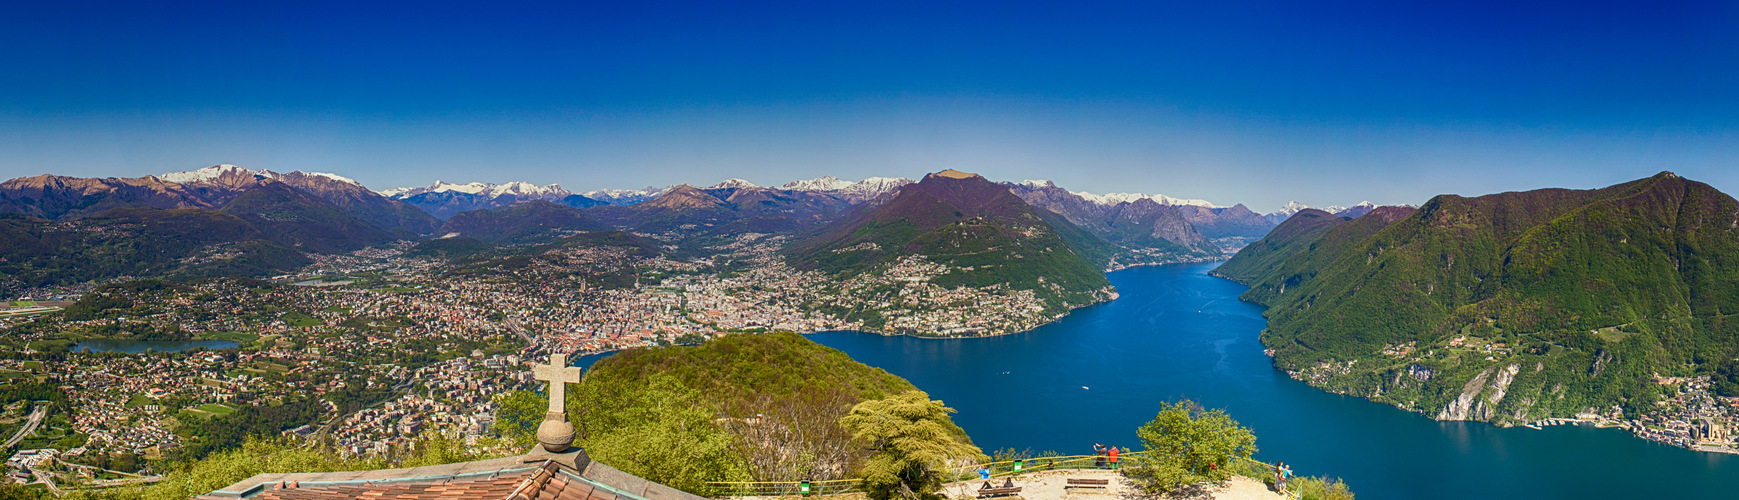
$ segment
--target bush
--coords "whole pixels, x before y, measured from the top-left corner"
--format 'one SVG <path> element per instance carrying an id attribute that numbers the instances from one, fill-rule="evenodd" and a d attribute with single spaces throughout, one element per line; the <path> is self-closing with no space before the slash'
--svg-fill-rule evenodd
<path id="1" fill-rule="evenodd" d="M 1164 403 L 1156 418 L 1137 430 L 1138 437 L 1150 453 L 1134 456 L 1124 471 L 1125 475 L 1135 480 L 1138 487 L 1151 493 L 1170 492 L 1182 486 L 1209 481 L 1223 481 L 1234 475 L 1233 465 L 1247 459 L 1256 451 L 1254 434 L 1218 409 L 1208 410 L 1189 399 L 1173 403 Z"/>
<path id="2" fill-rule="evenodd" d="M 860 402 L 839 423 L 853 434 L 854 439 L 868 446 L 874 454 L 863 469 L 863 484 L 870 498 L 880 500 L 895 498 L 936 498 L 943 481 L 939 472 L 955 459 L 983 459 L 982 450 L 958 438 L 948 417 L 954 410 L 943 405 L 941 401 L 930 400 L 925 392 L 915 390 L 882 399 Z"/>
<path id="3" fill-rule="evenodd" d="M 1346 484 L 1337 478 L 1315 477 L 1301 477 L 1293 480 L 1289 488 L 1303 500 L 1354 500 L 1354 495 Z"/>

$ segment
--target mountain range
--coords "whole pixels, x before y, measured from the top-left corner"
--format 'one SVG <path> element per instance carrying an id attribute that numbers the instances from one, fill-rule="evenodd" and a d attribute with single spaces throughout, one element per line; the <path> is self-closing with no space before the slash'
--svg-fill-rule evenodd
<path id="1" fill-rule="evenodd" d="M 286 271 L 305 262 L 301 254 L 343 252 L 392 242 L 453 235 L 485 245 L 514 245 L 540 242 L 583 231 L 616 230 L 723 238 L 745 233 L 784 234 L 798 240 L 827 237 L 840 224 L 887 218 L 872 215 L 907 191 L 926 192 L 911 178 L 875 177 L 852 182 L 829 176 L 766 187 L 735 178 L 704 187 L 685 185 L 637 190 L 600 190 L 577 194 L 557 185 L 434 182 L 430 186 L 372 191 L 353 180 L 333 173 L 251 170 L 233 165 L 216 165 L 195 170 L 131 178 L 78 178 L 50 175 L 14 179 L 0 184 L 0 213 L 14 213 L 11 239 L 36 238 L 37 243 L 15 247 L 39 254 L 118 255 L 123 241 L 87 236 L 125 226 L 135 237 L 148 238 L 138 231 L 177 234 L 157 222 L 172 220 L 212 225 L 212 237 L 184 238 L 164 247 L 164 259 L 205 262 L 198 269 L 224 268 L 199 255 L 231 260 L 245 257 L 235 249 L 252 249 L 270 256 L 232 267 L 257 275 Z M 1045 180 L 998 184 L 986 189 L 1011 196 L 1028 212 L 997 212 L 996 230 L 977 235 L 995 240 L 997 231 L 1013 230 L 1008 221 L 1038 218 L 1089 263 L 1099 268 L 1213 258 L 1221 254 L 1225 237 L 1254 239 L 1272 226 L 1265 217 L 1239 205 L 1223 207 L 1202 201 L 1143 194 L 1096 194 L 1067 191 Z M 39 273 L 34 282 L 55 282 L 61 276 L 101 277 L 104 273 L 65 273 L 70 267 L 107 268 L 73 260 L 46 260 L 18 257 L 59 271 Z M 175 266 L 156 265 L 127 270 L 184 275 L 195 272 Z M 70 231 L 69 235 L 45 236 L 43 232 Z M 93 247 L 75 251 L 71 242 Z"/>
<path id="2" fill-rule="evenodd" d="M 1653 377 L 1713 375 L 1726 395 L 1739 395 L 1739 381 L 1721 378 L 1739 371 L 1739 325 L 1727 320 L 1739 307 L 1739 202 L 1707 185 L 1664 172 L 1652 177 L 1595 190 L 1547 189 L 1472 197 L 1439 195 L 1417 209 L 1383 206 L 1353 220 L 1304 209 L 1214 272 L 1252 286 L 1243 298 L 1269 307 L 1263 343 L 1272 350 L 1276 366 L 1315 386 L 1383 401 L 1444 420 L 1479 420 L 1509 423 L 1620 407 L 1631 413 L 1663 396 Z"/>

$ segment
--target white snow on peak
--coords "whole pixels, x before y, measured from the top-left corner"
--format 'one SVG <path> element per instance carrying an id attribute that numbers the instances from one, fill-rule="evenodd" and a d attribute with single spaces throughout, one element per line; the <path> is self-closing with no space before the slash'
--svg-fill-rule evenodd
<path id="1" fill-rule="evenodd" d="M 539 186 L 526 182 L 516 181 L 494 186 L 486 192 L 491 198 L 511 194 L 521 198 L 537 198 L 541 199 L 560 198 L 573 194 L 557 184 L 552 184 L 545 186 Z"/>
<path id="2" fill-rule="evenodd" d="M 1036 180 L 1028 179 L 1020 182 L 1017 184 L 1037 188 L 1049 188 L 1056 187 L 1053 181 L 1047 180 Z"/>
<path id="3" fill-rule="evenodd" d="M 227 164 L 220 164 L 190 171 L 166 173 L 157 176 L 160 180 L 181 184 L 209 181 L 220 177 L 228 172 L 236 172 L 253 176 L 254 172 L 239 166 Z"/>
<path id="4" fill-rule="evenodd" d="M 1274 219 L 1282 220 L 1305 209 L 1314 208 L 1296 201 L 1290 201 L 1278 210 L 1266 215 Z M 1367 200 L 1354 205 L 1350 207 L 1337 205 L 1332 205 L 1318 208 L 1319 210 L 1333 214 L 1340 214 L 1349 210 L 1360 208 L 1372 209 L 1378 206 Z"/>
<path id="5" fill-rule="evenodd" d="M 793 181 L 780 186 L 779 189 L 794 191 L 837 191 L 853 185 L 854 183 L 849 181 L 845 181 L 833 176 L 825 176 L 818 178 L 805 180 Z"/>
<path id="6" fill-rule="evenodd" d="M 361 186 L 362 184 L 352 179 L 335 174 L 320 172 L 300 172 L 309 176 L 321 177 L 337 181 Z"/>
<path id="7" fill-rule="evenodd" d="M 668 192 L 673 187 L 658 188 L 649 186 L 643 189 L 634 190 L 614 189 L 604 189 L 589 191 L 581 193 L 585 197 L 614 205 L 631 205 L 645 201 Z"/>
<path id="8" fill-rule="evenodd" d="M 873 198 L 915 182 L 908 178 L 880 177 L 872 177 L 856 182 L 845 181 L 833 176 L 825 176 L 820 178 L 789 182 L 779 188 L 794 191 L 821 192 L 834 193 L 852 199 L 863 200 Z"/>
<path id="9" fill-rule="evenodd" d="M 398 188 L 383 190 L 378 193 L 393 198 L 402 198 L 430 192 L 455 192 L 495 198 L 507 195 L 512 195 L 518 198 L 529 198 L 553 200 L 573 194 L 556 184 L 541 186 L 526 182 L 515 181 L 502 184 L 475 182 L 456 184 L 438 180 L 429 186 L 412 188 Z"/>
<path id="10" fill-rule="evenodd" d="M 1297 201 L 1289 201 L 1278 210 L 1268 215 L 1284 215 L 1289 216 L 1305 209 L 1312 208 Z"/>
<path id="11" fill-rule="evenodd" d="M 377 191 L 378 194 L 390 198 L 396 198 L 408 192 L 420 188 L 404 187 L 399 188 L 394 188 Z"/>
<path id="12" fill-rule="evenodd" d="M 1224 208 L 1202 199 L 1189 199 L 1175 198 L 1161 194 L 1121 193 L 1114 193 L 1099 195 L 1087 192 L 1071 192 L 1074 194 L 1094 203 L 1104 205 L 1114 205 L 1127 202 L 1131 203 L 1143 199 L 1151 200 L 1161 205 L 1184 206 L 1196 206 L 1208 208 Z"/>
<path id="13" fill-rule="evenodd" d="M 908 178 L 870 177 L 837 191 L 848 196 L 868 199 L 897 190 L 902 187 L 917 182 Z"/>
<path id="14" fill-rule="evenodd" d="M 472 182 L 464 184 L 454 184 L 438 180 L 421 192 L 458 192 L 470 194 L 478 194 L 483 192 L 494 185 L 478 182 Z"/>
<path id="15" fill-rule="evenodd" d="M 717 184 L 703 189 L 715 189 L 738 188 L 758 188 L 759 186 L 743 179 L 737 178 L 731 178 Z"/>

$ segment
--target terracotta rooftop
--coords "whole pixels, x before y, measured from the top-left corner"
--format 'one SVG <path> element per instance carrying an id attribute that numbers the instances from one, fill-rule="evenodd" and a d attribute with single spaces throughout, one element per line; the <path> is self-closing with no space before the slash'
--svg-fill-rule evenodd
<path id="1" fill-rule="evenodd" d="M 240 498 L 263 500 L 317 500 L 347 498 L 392 499 L 436 499 L 447 498 L 521 500 L 700 500 L 700 497 L 630 475 L 603 464 L 589 461 L 582 452 L 576 457 L 571 454 L 550 455 L 539 463 L 534 459 L 546 456 L 535 454 L 518 457 L 403 469 L 325 473 L 260 474 L 222 489 L 199 496 L 194 500 L 229 500 Z"/>

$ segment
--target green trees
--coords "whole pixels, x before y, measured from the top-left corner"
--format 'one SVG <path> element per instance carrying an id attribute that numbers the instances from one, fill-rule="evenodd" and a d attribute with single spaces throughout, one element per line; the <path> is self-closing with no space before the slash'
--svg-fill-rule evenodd
<path id="1" fill-rule="evenodd" d="M 1440 195 L 1413 212 L 1388 206 L 1347 222 L 1295 217 L 1217 269 L 1215 273 L 1252 286 L 1242 298 L 1268 306 L 1263 344 L 1273 350 L 1274 365 L 1320 388 L 1368 397 L 1432 416 L 1441 414 L 1480 373 L 1513 365 L 1522 368 L 1488 412 L 1451 416 L 1502 423 L 1568 415 L 1591 407 L 1651 410 L 1660 390 L 1648 380 L 1654 376 L 1714 375 L 1718 392 L 1739 394 L 1739 380 L 1724 366 L 1739 355 L 1739 329 L 1728 319 L 1739 307 L 1739 240 L 1734 231 L 1739 201 L 1711 187 L 1665 173 L 1598 190 L 1549 189 L 1474 197 Z"/>
<path id="2" fill-rule="evenodd" d="M 731 449 L 736 437 L 713 422 L 715 414 L 702 399 L 700 391 L 684 386 L 674 376 L 659 374 L 649 378 L 641 390 L 619 391 L 616 398 L 599 398 L 586 394 L 580 399 L 596 404 L 610 404 L 610 408 L 592 407 L 581 421 L 580 445 L 594 459 L 643 478 L 689 492 L 708 493 L 707 482 L 750 481 L 747 463 Z"/>
<path id="3" fill-rule="evenodd" d="M 939 401 L 929 399 L 926 393 L 914 390 L 886 398 L 859 403 L 839 423 L 852 434 L 854 439 L 868 446 L 874 453 L 863 469 L 862 477 L 870 498 L 878 500 L 898 497 L 907 498 L 933 498 L 943 482 L 937 471 L 945 468 L 950 460 L 983 457 L 980 449 L 966 442 L 956 434 L 947 414 L 954 412 Z"/>
<path id="4" fill-rule="evenodd" d="M 874 453 L 854 441 L 854 433 L 840 422 L 858 403 L 916 389 L 908 381 L 855 361 L 840 352 L 789 332 L 758 335 L 733 335 L 699 345 L 629 350 L 598 361 L 586 374 L 585 381 L 568 393 L 568 408 L 577 432 L 577 444 L 601 463 L 686 491 L 708 495 L 707 482 L 829 480 L 855 477 Z M 500 397 L 496 425 L 503 436 L 528 447 L 548 405 L 545 395 L 524 391 Z M 940 412 L 941 431 L 958 442 L 969 443 L 963 431 Z"/>
<path id="5" fill-rule="evenodd" d="M 1163 403 L 1155 419 L 1139 428 L 1136 434 L 1150 453 L 1135 457 L 1124 470 L 1125 475 L 1134 479 L 1142 489 L 1152 492 L 1168 492 L 1180 486 L 1206 481 L 1222 481 L 1234 475 L 1228 467 L 1234 458 L 1249 458 L 1256 450 L 1254 434 L 1218 409 L 1209 410 L 1192 401 L 1184 400 L 1172 403 Z"/>
<path id="6" fill-rule="evenodd" d="M 1289 490 L 1296 491 L 1300 500 L 1354 500 L 1354 495 L 1346 484 L 1340 480 L 1318 477 L 1299 477 L 1292 481 Z"/>

